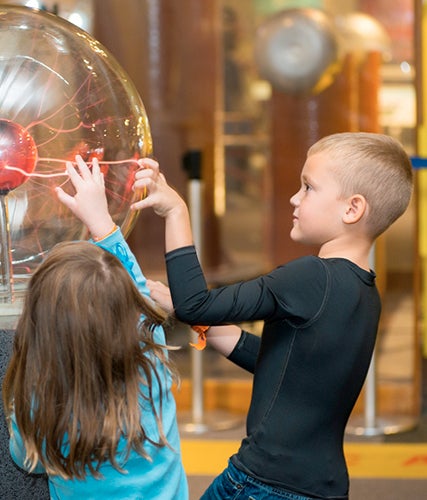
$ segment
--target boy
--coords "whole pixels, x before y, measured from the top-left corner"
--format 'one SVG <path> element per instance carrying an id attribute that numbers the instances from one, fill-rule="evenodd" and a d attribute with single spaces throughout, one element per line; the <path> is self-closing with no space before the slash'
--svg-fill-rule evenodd
<path id="1" fill-rule="evenodd" d="M 261 339 L 234 326 L 212 327 L 206 333 L 212 344 L 231 360 L 254 374 L 252 399 L 247 419 L 247 433 L 237 453 L 230 458 L 228 467 L 205 492 L 203 499 L 232 499 L 240 491 L 239 498 L 348 499 L 349 482 L 343 449 L 344 432 L 348 419 L 362 387 L 373 352 L 380 313 L 380 300 L 373 271 L 369 269 L 369 253 L 374 242 L 406 209 L 411 197 L 413 182 L 410 160 L 400 144 L 389 136 L 367 133 L 341 133 L 323 138 L 310 148 L 301 175 L 301 188 L 290 200 L 294 208 L 291 238 L 301 243 L 320 246 L 319 255 L 299 258 L 253 280 L 208 290 L 193 244 L 188 210 L 183 200 L 170 188 L 153 160 L 142 160 L 143 169 L 136 173 L 134 188 L 148 191 L 147 198 L 134 204 L 133 209 L 152 207 L 157 214 L 165 218 L 167 272 L 175 313 L 180 320 L 191 324 L 222 325 L 247 321 L 265 320 Z M 161 286 L 151 283 L 152 297 L 160 301 L 163 293 Z"/>

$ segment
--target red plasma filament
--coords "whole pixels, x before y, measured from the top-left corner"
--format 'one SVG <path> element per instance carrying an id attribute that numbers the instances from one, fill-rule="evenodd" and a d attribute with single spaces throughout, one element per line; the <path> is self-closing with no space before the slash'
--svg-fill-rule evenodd
<path id="1" fill-rule="evenodd" d="M 5 119 L 0 119 L 0 194 L 5 194 L 23 184 L 28 178 L 27 174 L 31 174 L 36 166 L 37 158 L 37 149 L 34 140 L 28 132 L 21 126 L 15 123 Z"/>

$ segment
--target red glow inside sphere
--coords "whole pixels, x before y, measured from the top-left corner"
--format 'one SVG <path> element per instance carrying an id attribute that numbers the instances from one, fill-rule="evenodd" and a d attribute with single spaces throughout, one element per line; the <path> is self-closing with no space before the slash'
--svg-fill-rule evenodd
<path id="1" fill-rule="evenodd" d="M 28 175 L 34 171 L 37 160 L 37 148 L 31 135 L 20 125 L 8 120 L 0 119 L 0 193 L 4 194 L 16 188 L 21 185 L 28 179 Z"/>

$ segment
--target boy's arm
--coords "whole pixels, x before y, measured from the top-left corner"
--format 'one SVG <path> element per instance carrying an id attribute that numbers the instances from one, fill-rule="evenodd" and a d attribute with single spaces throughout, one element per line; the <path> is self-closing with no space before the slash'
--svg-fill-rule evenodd
<path id="1" fill-rule="evenodd" d="M 254 374 L 261 341 L 260 337 L 242 330 L 241 328 L 235 325 L 225 325 L 223 326 L 212 326 L 207 330 L 206 335 L 207 343 L 217 351 L 238 366 Z"/>
<path id="2" fill-rule="evenodd" d="M 254 373 L 261 343 L 261 337 L 242 330 L 239 338 L 234 348 L 227 357 L 231 361 L 235 364 L 251 373 Z"/>
<path id="3" fill-rule="evenodd" d="M 210 327 L 207 331 L 206 339 L 208 344 L 212 346 L 216 350 L 226 357 L 230 355 L 238 342 L 241 334 L 241 329 L 234 325 L 227 325 L 221 326 Z M 151 298 L 165 310 L 171 313 L 175 312 L 171 296 L 170 289 L 160 281 L 147 280 L 147 285 L 150 291 Z"/>
<path id="4" fill-rule="evenodd" d="M 229 357 L 232 352 L 236 346 L 240 338 L 242 333 L 242 329 L 235 325 L 226 325 L 224 326 L 211 326 L 207 332 L 206 340 L 207 338 L 207 345 L 208 344 L 225 357 Z"/>

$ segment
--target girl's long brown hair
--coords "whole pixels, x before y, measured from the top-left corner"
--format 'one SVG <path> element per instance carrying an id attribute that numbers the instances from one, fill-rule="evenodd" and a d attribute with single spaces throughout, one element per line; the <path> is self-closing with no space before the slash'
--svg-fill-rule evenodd
<path id="1" fill-rule="evenodd" d="M 147 386 L 149 407 L 157 419 L 160 438 L 153 443 L 159 446 L 168 445 L 161 426 L 161 408 L 155 408 L 151 391 L 153 383 L 158 383 L 161 389 L 167 369 L 175 374 L 164 347 L 153 341 L 153 328 L 166 320 L 166 314 L 152 305 L 138 290 L 127 272 L 115 256 L 88 242 L 59 243 L 31 277 L 22 314 L 17 326 L 13 352 L 4 380 L 3 393 L 5 412 L 9 418 L 13 411 L 25 445 L 28 464 L 34 468 L 39 460 L 49 473 L 59 475 L 64 478 L 84 478 L 88 470 L 97 477 L 100 465 L 107 460 L 120 470 L 115 457 L 120 436 L 127 438 L 127 453 L 133 448 L 145 457 L 144 444 L 147 440 L 153 442 L 144 430 L 144 415 L 138 400 L 142 397 L 141 384 Z M 164 368 L 156 370 L 155 361 L 159 359 Z M 145 321 L 140 321 L 140 314 L 145 315 Z M 70 448 L 64 453 L 64 443 Z"/>

